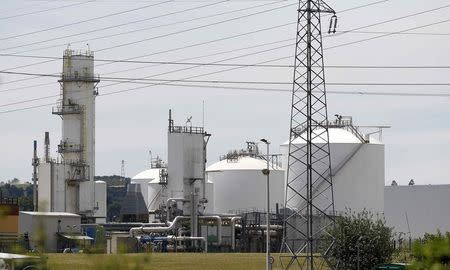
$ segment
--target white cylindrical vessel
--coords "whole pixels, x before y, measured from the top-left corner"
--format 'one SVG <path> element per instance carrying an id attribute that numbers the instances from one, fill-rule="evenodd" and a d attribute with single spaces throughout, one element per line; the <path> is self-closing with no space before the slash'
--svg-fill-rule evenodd
<path id="1" fill-rule="evenodd" d="M 96 223 L 102 223 L 106 222 L 107 208 L 106 202 L 107 200 L 107 187 L 106 182 L 102 181 L 95 181 L 95 196 L 96 204 L 94 214 L 96 217 Z"/>
<path id="2" fill-rule="evenodd" d="M 266 161 L 262 159 L 248 156 L 243 156 L 233 160 L 225 159 L 209 166 L 206 171 L 207 179 L 214 184 L 214 213 L 226 213 L 242 211 L 265 211 L 266 207 L 266 177 L 261 171 L 267 167 Z M 270 209 L 274 210 L 277 203 L 281 208 L 283 204 L 284 176 L 284 172 L 279 166 L 271 166 L 270 177 Z"/>
<path id="3" fill-rule="evenodd" d="M 331 164 L 331 169 L 334 197 L 334 206 L 337 214 L 341 214 L 348 210 L 358 212 L 367 210 L 375 214 L 381 214 L 384 210 L 384 190 L 385 174 L 384 151 L 384 144 L 371 137 L 365 139 L 369 141 L 363 141 L 353 133 L 344 128 L 329 128 L 329 137 Z M 283 168 L 287 169 L 288 148 L 289 141 L 281 145 L 281 152 L 283 156 Z M 290 200 L 289 208 L 301 209 L 304 205 L 304 201 L 296 201 Z M 295 146 L 300 147 L 305 144 L 305 140 L 300 137 L 293 141 Z M 315 204 L 325 204 L 329 202 L 319 196 L 315 200 Z M 298 155 L 296 156 L 299 160 L 304 159 L 302 152 L 298 151 Z M 299 182 L 299 186 L 304 186 L 305 180 L 303 176 Z M 323 138 L 316 142 L 320 146 L 323 141 Z M 314 130 L 318 134 L 323 132 L 320 130 Z M 323 171 L 325 168 L 318 168 Z M 300 198 L 298 195 L 293 198 Z"/>

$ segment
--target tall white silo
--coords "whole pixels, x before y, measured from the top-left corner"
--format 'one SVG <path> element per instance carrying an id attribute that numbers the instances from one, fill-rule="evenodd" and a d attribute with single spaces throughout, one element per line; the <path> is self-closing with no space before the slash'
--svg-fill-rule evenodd
<path id="1" fill-rule="evenodd" d="M 106 206 L 107 198 L 107 187 L 106 182 L 102 181 L 95 181 L 95 200 L 96 206 L 95 204 L 96 210 L 96 223 L 104 223 L 106 222 L 107 212 L 107 204 Z"/>
<path id="2" fill-rule="evenodd" d="M 61 158 L 55 159 L 49 158 L 47 139 L 46 140 L 46 153 L 45 158 L 39 166 L 39 200 L 46 211 L 59 211 L 75 213 L 85 217 L 84 221 L 91 222 L 96 218 L 103 219 L 105 215 L 96 204 L 101 203 L 100 198 L 96 198 L 96 193 L 103 185 L 96 186 L 94 181 L 95 171 L 95 98 L 97 94 L 96 87 L 99 81 L 98 77 L 94 75 L 94 59 L 93 52 L 89 51 L 79 52 L 67 49 L 64 53 L 63 60 L 63 69 L 60 80 L 61 94 L 56 106 L 52 108 L 52 113 L 61 117 L 62 121 L 62 137 L 57 149 Z M 101 198 L 104 191 L 99 191 Z"/>
<path id="3" fill-rule="evenodd" d="M 341 214 L 348 210 L 359 212 L 367 210 L 375 214 L 381 214 L 384 210 L 384 193 L 385 169 L 384 144 L 373 137 L 362 134 L 352 123 L 351 118 L 347 121 L 341 120 L 329 124 L 329 142 L 331 158 L 331 173 L 333 182 L 334 200 L 335 210 L 337 214 Z M 287 162 L 289 141 L 281 145 L 281 152 L 283 156 L 283 168 L 287 170 Z M 292 201 L 290 207 L 301 209 L 305 206 L 300 202 Z M 316 203 L 321 203 L 320 188 L 320 184 L 318 190 L 312 191 L 319 196 L 316 196 Z M 293 142 L 299 146 L 306 140 L 299 138 Z M 324 138 L 320 139 L 316 142 L 320 146 Z M 305 158 L 299 153 L 298 159 Z M 317 135 L 322 132 L 316 129 Z M 325 205 L 326 199 L 323 199 Z"/>
<path id="4" fill-rule="evenodd" d="M 266 176 L 262 174 L 262 170 L 267 168 L 266 160 L 257 153 L 244 150 L 230 153 L 222 157 L 220 161 L 213 164 L 207 167 L 206 172 L 208 181 L 214 182 L 214 213 L 230 213 L 244 211 L 266 211 Z M 284 171 L 277 164 L 277 162 L 270 162 L 270 207 L 274 212 L 277 204 L 281 207 L 283 206 L 284 182 Z"/>

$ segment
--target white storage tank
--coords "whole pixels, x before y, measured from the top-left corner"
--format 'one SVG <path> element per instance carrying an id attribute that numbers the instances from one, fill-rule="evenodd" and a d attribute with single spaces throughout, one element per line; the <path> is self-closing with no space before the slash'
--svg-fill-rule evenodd
<path id="1" fill-rule="evenodd" d="M 167 190 L 164 185 L 162 185 L 160 180 L 161 172 L 164 168 L 153 168 L 141 172 L 132 178 L 131 183 L 139 184 L 141 187 L 141 192 L 143 196 L 149 211 L 156 210 L 163 203 L 165 203 L 168 198 L 167 194 L 172 194 L 172 192 Z M 213 206 L 214 201 L 213 192 L 213 184 L 209 180 L 206 184 L 206 195 L 208 202 L 205 211 L 207 213 L 212 213 L 214 209 Z"/>
<path id="2" fill-rule="evenodd" d="M 102 181 L 95 181 L 95 193 L 96 209 L 95 211 L 96 223 L 106 223 L 107 209 L 107 187 L 106 182 Z"/>
<path id="3" fill-rule="evenodd" d="M 266 207 L 266 177 L 261 171 L 267 167 L 266 160 L 262 159 L 259 155 L 240 152 L 234 158 L 224 158 L 220 161 L 209 166 L 206 170 L 207 179 L 214 183 L 214 213 L 229 213 L 243 211 L 265 211 Z M 274 212 L 277 204 L 282 208 L 284 201 L 284 172 L 282 168 L 271 162 L 270 175 L 270 207 Z"/>
<path id="4" fill-rule="evenodd" d="M 348 209 L 358 212 L 367 210 L 375 214 L 382 214 L 384 210 L 385 155 L 384 154 L 384 144 L 379 141 L 372 136 L 367 136 L 363 134 L 355 127 L 352 124 L 351 117 L 350 120 L 331 123 L 329 127 L 329 137 L 331 160 L 331 171 L 333 183 L 334 199 L 335 210 L 337 214 L 343 214 Z M 281 152 L 283 156 L 283 168 L 286 170 L 287 159 L 288 155 L 289 141 L 281 145 Z M 303 138 L 299 138 L 293 141 L 299 147 L 306 142 Z M 291 205 L 301 208 L 301 202 L 295 202 L 291 201 Z M 316 142 L 320 145 L 324 138 L 318 138 Z M 322 130 L 316 130 L 316 134 L 321 134 Z M 325 136 L 325 132 L 320 136 Z"/>
<path id="5" fill-rule="evenodd" d="M 160 183 L 160 179 L 161 171 L 165 168 L 152 168 L 141 172 L 135 176 L 131 179 L 131 183 L 139 184 L 141 188 L 141 192 L 144 198 L 146 205 L 149 210 L 153 210 L 157 208 L 160 202 L 156 199 L 161 196 L 161 191 L 163 187 Z"/>

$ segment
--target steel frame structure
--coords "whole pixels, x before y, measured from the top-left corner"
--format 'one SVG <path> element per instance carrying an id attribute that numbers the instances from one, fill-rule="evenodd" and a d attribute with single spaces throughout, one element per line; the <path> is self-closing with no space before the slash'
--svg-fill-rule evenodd
<path id="1" fill-rule="evenodd" d="M 331 163 L 329 143 L 327 108 L 322 41 L 321 18 L 321 13 L 328 13 L 332 15 L 329 32 L 335 32 L 331 28 L 336 26 L 337 17 L 334 10 L 321 0 L 299 0 L 292 99 L 289 148 L 284 216 L 283 221 L 284 228 L 282 248 L 280 258 L 283 269 L 335 269 L 336 265 L 330 258 L 334 240 L 328 231 L 335 224 L 333 189 L 331 174 Z"/>

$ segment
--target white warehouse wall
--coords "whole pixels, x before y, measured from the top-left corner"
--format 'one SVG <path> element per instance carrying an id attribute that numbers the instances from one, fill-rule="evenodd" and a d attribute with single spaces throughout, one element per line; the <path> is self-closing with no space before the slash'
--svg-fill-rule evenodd
<path id="1" fill-rule="evenodd" d="M 416 186 L 386 186 L 384 190 L 385 192 L 385 218 L 388 226 L 393 227 L 396 232 L 402 232 L 408 235 L 408 225 L 406 215 L 408 218 L 412 238 L 422 237 L 426 233 L 435 233 L 439 230 L 442 232 L 450 231 L 450 185 L 418 185 Z"/>

